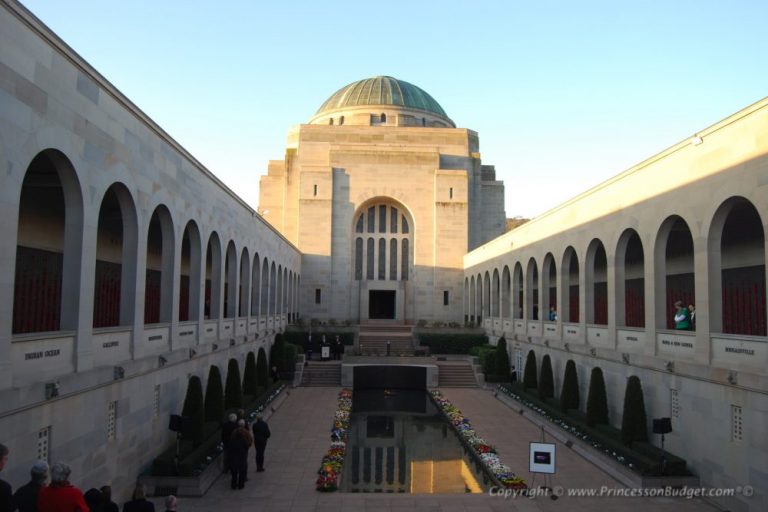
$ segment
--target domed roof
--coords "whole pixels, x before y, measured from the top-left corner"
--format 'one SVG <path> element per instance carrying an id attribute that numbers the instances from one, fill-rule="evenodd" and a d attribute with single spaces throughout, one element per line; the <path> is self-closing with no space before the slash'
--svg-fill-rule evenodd
<path id="1" fill-rule="evenodd" d="M 448 117 L 440 105 L 426 92 L 413 84 L 388 76 L 377 76 L 352 83 L 338 90 L 318 109 L 316 115 L 331 111 L 367 105 L 398 106 L 430 112 L 446 118 Z"/>

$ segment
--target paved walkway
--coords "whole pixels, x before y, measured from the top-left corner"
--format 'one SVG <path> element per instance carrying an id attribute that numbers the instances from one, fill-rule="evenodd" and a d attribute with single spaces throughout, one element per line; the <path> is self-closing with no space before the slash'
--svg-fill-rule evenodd
<path id="1" fill-rule="evenodd" d="M 244 490 L 230 490 L 228 475 L 220 476 L 204 498 L 180 498 L 180 512 L 236 512 L 255 511 L 278 512 L 395 512 L 416 511 L 421 512 L 566 511 L 630 511 L 647 509 L 686 512 L 716 510 L 699 500 L 660 498 L 585 498 L 564 497 L 557 501 L 546 498 L 529 499 L 525 498 L 508 499 L 486 495 L 436 495 L 319 493 L 315 491 L 316 470 L 330 442 L 329 433 L 339 388 L 295 388 L 269 422 L 273 434 L 266 449 L 265 472 L 257 474 L 250 450 L 249 479 Z M 512 411 L 484 389 L 442 389 L 445 396 L 461 409 L 482 436 L 498 447 L 502 459 L 530 481 L 532 477 L 526 472 L 529 441 L 540 439 L 540 433 L 530 422 Z M 557 452 L 558 474 L 553 484 L 569 488 L 583 487 L 596 488 L 606 485 L 612 488 L 621 488 L 620 484 L 591 464 L 560 444 Z M 162 499 L 154 499 L 158 510 L 162 510 Z"/>

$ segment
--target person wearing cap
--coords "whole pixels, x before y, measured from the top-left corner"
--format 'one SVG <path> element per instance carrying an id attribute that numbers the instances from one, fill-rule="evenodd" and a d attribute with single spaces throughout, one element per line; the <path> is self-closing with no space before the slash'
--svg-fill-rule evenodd
<path id="1" fill-rule="evenodd" d="M 178 502 L 177 498 L 173 495 L 166 496 L 165 503 L 166 512 L 176 512 L 177 510 L 177 502 Z"/>
<path id="2" fill-rule="evenodd" d="M 0 480 L 0 512 L 12 512 L 13 508 L 13 500 L 12 487 L 8 483 L 1 479 Z M 4 444 L 0 444 L 0 471 L 2 471 L 8 461 L 9 450 Z"/>
<path id="3" fill-rule="evenodd" d="M 31 478 L 29 482 L 18 489 L 13 496 L 14 505 L 19 512 L 37 512 L 38 495 L 41 488 L 45 486 L 48 476 L 48 464 L 43 461 L 38 461 L 32 467 L 30 471 Z"/>
<path id="4" fill-rule="evenodd" d="M 70 475 L 71 470 L 69 466 L 61 462 L 51 465 L 50 470 L 51 482 L 49 486 L 43 487 L 39 490 L 38 499 L 38 512 L 89 512 L 89 508 L 86 503 L 82 491 L 69 483 L 68 479 Z"/>

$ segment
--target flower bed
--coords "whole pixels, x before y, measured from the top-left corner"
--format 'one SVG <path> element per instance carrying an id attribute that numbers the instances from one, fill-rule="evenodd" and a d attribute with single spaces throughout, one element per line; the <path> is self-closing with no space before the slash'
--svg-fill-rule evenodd
<path id="1" fill-rule="evenodd" d="M 663 473 L 673 476 L 690 476 L 685 460 L 652 445 L 646 442 L 634 442 L 631 447 L 623 444 L 618 434 L 613 427 L 608 426 L 590 427 L 584 424 L 576 417 L 569 417 L 549 404 L 543 403 L 525 393 L 521 393 L 508 384 L 497 385 L 497 391 L 517 401 L 571 435 L 590 445 L 596 450 L 602 452 L 624 466 L 642 475 L 659 475 Z M 660 463 L 661 458 L 665 458 L 665 466 L 663 472 Z"/>
<path id="2" fill-rule="evenodd" d="M 496 448 L 478 435 L 471 425 L 470 421 L 462 415 L 461 411 L 449 401 L 443 397 L 439 390 L 433 390 L 431 394 L 435 402 L 451 422 L 456 430 L 467 443 L 477 454 L 481 461 L 494 477 L 505 487 L 513 489 L 526 489 L 527 485 L 523 479 L 516 476 L 508 466 L 502 463 L 498 456 Z"/>
<path id="3" fill-rule="evenodd" d="M 323 458 L 318 472 L 319 476 L 316 483 L 316 490 L 322 492 L 332 492 L 338 490 L 339 483 L 346 450 L 346 446 L 350 425 L 350 417 L 352 406 L 352 391 L 344 389 L 339 393 L 337 410 L 334 416 L 334 422 L 331 431 L 331 446 Z"/>

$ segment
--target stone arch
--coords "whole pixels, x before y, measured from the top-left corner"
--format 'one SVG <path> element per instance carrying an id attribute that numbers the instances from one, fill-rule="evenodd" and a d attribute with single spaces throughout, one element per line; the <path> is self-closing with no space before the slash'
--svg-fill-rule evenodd
<path id="1" fill-rule="evenodd" d="M 525 278 L 525 302 L 526 318 L 529 320 L 540 320 L 540 315 L 539 306 L 540 302 L 539 289 L 539 278 L 538 265 L 535 258 L 531 257 L 528 261 Z"/>
<path id="2" fill-rule="evenodd" d="M 205 282 L 204 309 L 204 319 L 216 319 L 221 318 L 221 298 L 222 276 L 222 251 L 220 237 L 214 230 L 209 236 L 206 251 Z"/>
<path id="3" fill-rule="evenodd" d="M 766 280 L 764 223 L 753 203 L 741 196 L 733 196 L 724 201 L 715 212 L 708 234 L 709 277 L 710 331 L 735 334 L 766 336 Z"/>
<path id="4" fill-rule="evenodd" d="M 680 215 L 671 215 L 664 220 L 657 232 L 654 249 L 655 281 L 655 301 L 657 324 L 657 328 L 673 329 L 675 325 L 674 320 L 674 303 L 679 299 L 685 304 L 693 304 L 695 295 L 695 284 L 693 238 L 688 224 Z"/>
<path id="5" fill-rule="evenodd" d="M 237 312 L 237 308 L 238 286 L 237 288 L 238 278 L 237 253 L 235 246 L 234 241 L 230 241 L 227 245 L 225 257 L 224 286 L 224 314 L 225 318 L 234 318 Z"/>
<path id="6" fill-rule="evenodd" d="M 523 319 L 524 292 L 523 287 L 523 272 L 521 263 L 519 261 L 515 263 L 513 273 L 513 291 L 512 296 L 513 318 L 518 319 Z"/>
<path id="7" fill-rule="evenodd" d="M 57 149 L 47 149 L 38 153 L 31 161 L 24 175 L 20 192 L 14 284 L 13 319 L 12 332 L 17 333 L 69 330 L 78 328 L 84 218 L 83 195 L 77 173 L 69 159 Z"/>
<path id="8" fill-rule="evenodd" d="M 542 268 L 542 312 L 541 319 L 548 321 L 554 321 L 557 316 L 558 309 L 557 298 L 557 271 L 555 259 L 553 254 L 549 251 L 544 258 Z"/>
<path id="9" fill-rule="evenodd" d="M 573 323 L 580 323 L 580 305 L 579 264 L 578 255 L 572 246 L 568 246 L 564 252 L 561 267 L 562 309 L 561 314 L 564 322 Z"/>
<path id="10" fill-rule="evenodd" d="M 644 253 L 641 238 L 635 229 L 628 228 L 620 236 L 617 245 L 614 265 L 616 276 L 615 291 L 616 317 L 616 325 L 630 327 L 645 327 L 645 304 Z"/>
<path id="11" fill-rule="evenodd" d="M 170 210 L 163 204 L 159 204 L 154 210 L 150 218 L 147 229 L 147 249 L 146 254 L 145 279 L 144 324 L 166 323 L 171 321 L 173 302 L 173 277 L 175 245 L 174 240 L 174 228 Z"/>
<path id="12" fill-rule="evenodd" d="M 501 283 L 501 319 L 510 318 L 511 308 L 511 275 L 508 265 L 504 265 L 502 272 Z"/>
<path id="13" fill-rule="evenodd" d="M 493 269 L 492 286 L 491 311 L 491 317 L 496 318 L 501 318 L 500 311 L 500 279 L 498 269 Z"/>
<path id="14" fill-rule="evenodd" d="M 200 302 L 202 249 L 200 232 L 195 220 L 189 220 L 186 225 L 182 236 L 179 293 L 179 318 L 180 322 L 200 319 Z"/>

